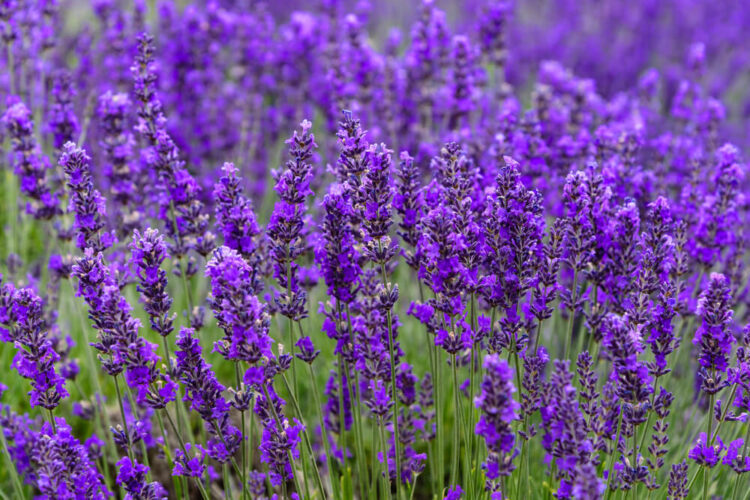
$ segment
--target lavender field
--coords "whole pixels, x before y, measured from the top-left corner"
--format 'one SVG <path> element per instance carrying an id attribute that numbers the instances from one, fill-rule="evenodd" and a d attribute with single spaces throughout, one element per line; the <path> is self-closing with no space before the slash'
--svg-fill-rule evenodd
<path id="1" fill-rule="evenodd" d="M 742 0 L 323 0 L 267 2 L 256 0 L 1 0 L 0 5 L 0 228 L 0 499 L 257 499 L 300 500 L 749 499 L 750 495 L 750 204 L 746 160 L 750 147 L 750 6 Z"/>

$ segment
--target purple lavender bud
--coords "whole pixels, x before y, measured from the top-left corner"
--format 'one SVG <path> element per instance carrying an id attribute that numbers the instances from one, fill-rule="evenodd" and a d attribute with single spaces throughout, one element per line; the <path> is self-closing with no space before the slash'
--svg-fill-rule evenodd
<path id="1" fill-rule="evenodd" d="M 398 250 L 397 243 L 390 238 L 389 231 L 392 224 L 391 211 L 392 192 L 390 171 L 391 167 L 391 151 L 381 144 L 379 148 L 373 144 L 364 153 L 369 159 L 369 167 L 365 175 L 360 188 L 360 195 L 363 205 L 363 217 L 362 224 L 365 242 L 365 256 L 376 265 L 385 265 L 395 256 Z"/>
<path id="2" fill-rule="evenodd" d="M 167 272 L 160 268 L 166 258 L 167 250 L 164 240 L 157 230 L 149 228 L 142 234 L 136 230 L 133 237 L 133 241 L 130 246 L 132 253 L 132 263 L 138 277 L 139 282 L 137 288 L 152 328 L 155 332 L 164 337 L 168 336 L 174 329 L 173 323 L 176 316 L 168 314 L 173 301 L 167 293 Z"/>
<path id="3" fill-rule="evenodd" d="M 393 199 L 393 207 L 399 214 L 401 219 L 397 233 L 407 245 L 411 247 L 411 250 L 402 249 L 408 265 L 416 270 L 419 266 L 419 260 L 415 250 L 419 240 L 419 234 L 418 225 L 422 216 L 423 199 L 420 188 L 420 175 L 412 157 L 405 150 L 400 153 L 400 161 L 395 173 L 396 181 L 396 187 Z"/>
<path id="4" fill-rule="evenodd" d="M 256 294 L 262 291 L 262 282 L 255 269 L 259 264 L 260 255 L 257 241 L 260 231 L 251 201 L 243 195 L 236 167 L 231 163 L 225 163 L 222 168 L 224 174 L 214 186 L 214 195 L 216 202 L 216 215 L 217 225 L 224 239 L 224 245 L 235 250 L 253 267 L 255 274 L 253 287 Z"/>
<path id="5" fill-rule="evenodd" d="M 73 268 L 73 275 L 79 279 L 78 295 L 83 297 L 89 308 L 89 316 L 99 333 L 97 341 L 91 344 L 97 350 L 104 369 L 110 375 L 115 376 L 125 370 L 125 379 L 127 384 L 136 391 L 138 401 L 146 404 L 152 408 L 164 408 L 168 402 L 174 400 L 174 385 L 170 383 L 168 375 L 159 373 L 157 366 L 159 358 L 156 354 L 156 345 L 145 340 L 139 333 L 140 322 L 132 316 L 130 306 L 115 283 L 101 253 L 95 255 L 89 247 Z M 157 381 L 166 383 L 164 387 L 159 387 Z"/>
<path id="6" fill-rule="evenodd" d="M 256 295 L 247 292 L 247 283 L 251 282 L 253 274 L 249 264 L 234 250 L 225 246 L 216 249 L 206 266 L 206 274 L 211 283 L 211 294 L 209 302 L 219 325 L 225 334 L 222 340 L 214 344 L 214 351 L 221 353 L 227 360 L 241 360 L 255 364 L 263 358 L 272 359 L 274 356 L 271 350 L 272 340 L 269 334 L 270 318 L 265 304 L 259 301 Z"/>
<path id="7" fill-rule="evenodd" d="M 391 410 L 394 404 L 389 394 L 388 386 L 381 380 L 372 380 L 370 383 L 371 398 L 365 401 L 366 405 L 375 416 L 382 422 L 386 422 L 389 418 Z"/>
<path id="8" fill-rule="evenodd" d="M 174 467 L 172 471 L 172 476 L 180 476 L 198 478 L 202 478 L 206 470 L 205 461 L 207 454 L 206 450 L 199 445 L 194 445 L 190 443 L 185 443 L 185 450 L 189 455 L 192 451 L 194 456 L 186 455 L 179 447 L 175 452 Z"/>
<path id="9" fill-rule="evenodd" d="M 10 105 L 3 115 L 1 121 L 11 140 L 12 150 L 12 163 L 14 172 L 19 178 L 21 192 L 29 198 L 26 208 L 27 212 L 36 218 L 45 220 L 53 218 L 61 212 L 57 195 L 52 192 L 45 173 L 50 167 L 48 160 L 42 153 L 34 135 L 34 125 L 31 112 L 22 102 L 17 102 Z"/>
<path id="10" fill-rule="evenodd" d="M 351 227 L 351 209 L 345 198 L 344 189 L 340 184 L 333 184 L 323 199 L 323 205 L 325 212 L 321 225 L 322 237 L 318 239 L 318 244 L 315 249 L 315 258 L 328 289 L 328 293 L 343 303 L 348 303 L 352 301 L 356 293 L 361 272 L 359 264 L 359 254 L 355 248 L 355 242 Z"/>
<path id="11" fill-rule="evenodd" d="M 70 195 L 71 204 L 75 214 L 76 246 L 82 250 L 90 248 L 95 252 L 100 252 L 112 246 L 116 240 L 114 234 L 103 231 L 104 225 L 103 217 L 106 213 L 106 206 L 104 198 L 94 187 L 89 166 L 90 158 L 83 149 L 77 148 L 73 142 L 67 142 L 64 147 L 59 163 L 65 174 Z"/>
<path id="12" fill-rule="evenodd" d="M 308 336 L 304 336 L 297 341 L 296 345 L 300 351 L 295 356 L 306 363 L 311 364 L 317 357 L 320 353 L 320 351 L 316 349 L 311 340 Z"/>
<path id="13" fill-rule="evenodd" d="M 71 75 L 67 70 L 59 70 L 53 75 L 52 102 L 49 112 L 48 125 L 52 133 L 53 139 L 53 146 L 57 152 L 68 142 L 76 140 L 76 136 L 79 131 L 79 125 L 75 112 L 73 100 L 76 94 Z"/>
<path id="14" fill-rule="evenodd" d="M 505 78 L 504 69 L 508 54 L 505 37 L 507 28 L 506 26 L 512 10 L 511 2 L 504 0 L 488 0 L 483 4 L 479 19 L 479 40 L 483 55 L 488 60 L 498 67 L 500 72 L 498 76 L 503 82 Z"/>
<path id="15" fill-rule="evenodd" d="M 481 383 L 481 391 L 475 400 L 476 407 L 480 409 L 481 414 L 475 429 L 476 434 L 482 436 L 485 441 L 488 452 L 488 458 L 483 464 L 489 480 L 494 481 L 501 477 L 510 475 L 514 468 L 512 461 L 517 453 L 514 449 L 515 437 L 511 424 L 518 416 L 519 404 L 512 398 L 516 390 L 512 382 L 513 373 L 506 361 L 501 359 L 496 353 L 485 356 L 484 367 L 486 373 Z"/>
<path id="16" fill-rule="evenodd" d="M 0 301 L 3 305 L 0 321 L 3 327 L 0 333 L 0 338 L 6 342 L 13 342 L 18 349 L 11 365 L 24 377 L 31 381 L 32 389 L 29 393 L 31 407 L 39 406 L 52 411 L 68 394 L 65 388 L 65 379 L 55 371 L 55 365 L 61 358 L 54 349 L 50 336 L 49 327 L 44 316 L 42 300 L 29 288 L 16 290 L 12 285 L 5 283 L 0 290 Z"/>
<path id="17" fill-rule="evenodd" d="M 726 449 L 726 447 L 720 437 L 716 436 L 714 444 L 710 445 L 708 442 L 706 433 L 702 432 L 696 440 L 694 445 L 690 450 L 688 454 L 689 458 L 696 461 L 697 464 L 711 468 L 717 465 L 720 461 L 722 452 Z"/>
<path id="18" fill-rule="evenodd" d="M 199 413 L 206 425 L 206 429 L 212 437 L 208 442 L 206 450 L 209 456 L 221 463 L 227 462 L 238 449 L 242 439 L 241 432 L 231 422 L 229 417 L 230 405 L 222 395 L 225 387 L 219 383 L 211 367 L 203 358 L 200 345 L 193 329 L 183 328 L 178 333 L 176 359 L 176 372 L 185 389 L 184 401 L 188 402 L 191 409 Z"/>
<path id="19" fill-rule="evenodd" d="M 699 362 L 705 373 L 702 377 L 702 384 L 701 388 L 709 394 L 714 394 L 722 388 L 721 375 L 726 373 L 734 339 L 730 326 L 733 318 L 731 290 L 724 275 L 712 272 L 707 289 L 700 295 L 697 312 L 701 319 L 701 324 L 696 331 L 693 343 L 699 350 Z"/>
<path id="20" fill-rule="evenodd" d="M 453 38 L 453 52 L 452 56 L 453 62 L 452 77 L 449 90 L 450 94 L 450 109 L 448 121 L 448 126 L 451 131 L 467 126 L 472 112 L 475 106 L 474 83 L 473 53 L 468 37 L 459 35 Z"/>
<path id="21" fill-rule="evenodd" d="M 124 226 L 122 234 L 139 225 L 140 214 L 134 204 L 142 198 L 138 191 L 143 186 L 136 182 L 138 177 L 141 173 L 137 162 L 133 162 L 133 150 L 135 143 L 132 133 L 128 129 L 128 122 L 131 112 L 132 104 L 127 94 L 121 93 L 114 94 L 108 91 L 99 97 L 98 116 L 102 132 L 102 136 L 99 143 L 104 153 L 104 173 L 109 182 L 110 198 L 116 203 L 120 205 L 120 221 Z"/>
<path id="22" fill-rule="evenodd" d="M 310 186 L 312 175 L 312 156 L 317 145 L 314 141 L 314 136 L 310 131 L 312 124 L 306 120 L 301 123 L 301 134 L 296 131 L 288 141 L 290 158 L 282 169 L 274 170 L 272 174 L 276 182 L 275 189 L 280 199 L 275 204 L 268 226 L 267 231 L 271 244 L 270 255 L 274 264 L 274 275 L 281 289 L 277 293 L 276 302 L 281 314 L 294 320 L 299 320 L 307 316 L 306 305 L 306 292 L 300 288 L 299 277 L 299 266 L 296 259 L 308 250 L 303 240 L 303 218 L 305 211 L 305 201 L 312 193 Z"/>
<path id="23" fill-rule="evenodd" d="M 122 458 L 117 462 L 118 472 L 116 482 L 120 486 L 127 492 L 127 498 L 132 499 L 167 500 L 167 492 L 161 484 L 157 482 L 146 483 L 146 478 L 149 471 L 148 467 L 137 462 L 133 462 L 128 456 Z"/>
<path id="24" fill-rule="evenodd" d="M 683 500 L 689 495 L 688 484 L 688 465 L 684 460 L 680 463 L 672 465 L 669 478 L 667 498 L 669 500 Z"/>
<path id="25" fill-rule="evenodd" d="M 156 95 L 154 88 L 157 79 L 153 64 L 153 37 L 144 33 L 138 37 L 138 54 L 135 65 L 131 68 L 135 83 L 135 94 L 139 102 L 137 131 L 147 139 L 153 151 L 151 162 L 159 178 L 164 196 L 159 197 L 160 207 L 160 219 L 168 221 L 164 230 L 174 241 L 171 251 L 178 258 L 192 249 L 202 255 L 208 255 L 214 246 L 214 235 L 207 231 L 208 215 L 203 210 L 203 204 L 199 198 L 201 188 L 179 158 L 179 150 L 165 128 L 166 120 L 161 102 Z"/>
<path id="26" fill-rule="evenodd" d="M 71 428 L 63 418 L 56 418 L 54 432 L 51 423 L 45 422 L 38 433 L 32 431 L 31 440 L 31 463 L 34 470 L 28 477 L 46 498 L 90 498 L 101 499 L 108 498 L 112 495 L 107 489 L 101 474 L 97 469 L 94 460 L 90 458 L 88 451 L 73 434 Z M 23 443 L 16 442 L 16 446 L 23 446 Z"/>

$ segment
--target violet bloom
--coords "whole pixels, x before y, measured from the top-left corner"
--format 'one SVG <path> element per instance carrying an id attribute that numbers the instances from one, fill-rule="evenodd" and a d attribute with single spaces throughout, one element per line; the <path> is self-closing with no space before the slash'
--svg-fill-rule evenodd
<path id="1" fill-rule="evenodd" d="M 163 238 L 156 229 L 149 228 L 142 234 L 136 229 L 130 246 L 132 253 L 132 263 L 139 281 L 137 288 L 150 322 L 152 330 L 163 337 L 168 336 L 174 329 L 173 323 L 175 318 L 175 314 L 170 315 L 169 311 L 172 304 L 172 300 L 167 293 L 167 272 L 160 268 L 166 258 L 167 248 Z"/>
<path id="2" fill-rule="evenodd" d="M 53 137 L 53 146 L 57 152 L 61 150 L 64 144 L 71 141 L 75 141 L 80 128 L 77 119 L 73 100 L 76 93 L 71 74 L 66 70 L 59 70 L 53 75 L 52 98 L 52 103 L 49 112 L 48 124 Z"/>
<path id="3" fill-rule="evenodd" d="M 697 312 L 701 319 L 701 324 L 696 331 L 693 343 L 699 350 L 698 354 L 701 367 L 702 390 L 709 394 L 715 394 L 723 387 L 721 375 L 726 373 L 734 339 L 730 326 L 733 318 L 731 290 L 724 275 L 712 272 L 708 286 L 699 299 Z"/>
<path id="4" fill-rule="evenodd" d="M 211 436 L 207 444 L 206 450 L 209 456 L 221 463 L 227 463 L 238 449 L 243 438 L 240 430 L 232 424 L 229 414 L 230 410 L 230 405 L 222 395 L 225 389 L 223 385 L 219 383 L 211 367 L 203 358 L 200 345 L 193 329 L 183 328 L 178 333 L 176 359 L 176 372 L 185 389 L 184 401 L 188 402 L 191 410 L 198 412 L 205 424 L 206 429 Z"/>
<path id="5" fill-rule="evenodd" d="M 126 492 L 125 500 L 136 500 L 140 499 L 159 500 L 167 500 L 167 492 L 161 484 L 157 482 L 145 483 L 149 470 L 148 466 L 133 461 L 127 456 L 122 458 L 117 462 L 118 470 L 116 481 Z"/>
<path id="6" fill-rule="evenodd" d="M 159 359 L 156 353 L 156 345 L 145 340 L 139 333 L 140 322 L 132 316 L 130 306 L 123 296 L 101 254 L 95 255 L 90 247 L 73 268 L 73 275 L 79 279 L 78 295 L 83 297 L 89 308 L 89 316 L 95 329 L 99 331 L 97 342 L 91 344 L 99 353 L 99 358 L 105 371 L 114 377 L 125 370 L 125 378 L 127 385 L 136 391 L 138 401 L 156 409 L 164 408 L 166 404 L 175 399 L 175 388 L 167 374 L 160 373 L 157 367 Z"/>
<path id="7" fill-rule="evenodd" d="M 242 190 L 236 167 L 231 163 L 225 163 L 222 168 L 223 175 L 214 186 L 215 207 L 217 226 L 224 240 L 224 245 L 237 251 L 251 266 L 254 272 L 252 285 L 255 293 L 260 293 L 262 289 L 262 281 L 256 270 L 261 257 L 259 253 L 258 242 L 260 231 L 253 208 L 252 202 L 242 194 Z"/>
<path id="8" fill-rule="evenodd" d="M 132 112 L 132 103 L 126 93 L 113 93 L 109 91 L 99 96 L 98 117 L 102 131 L 102 136 L 99 143 L 104 153 L 104 173 L 109 182 L 110 199 L 119 206 L 119 223 L 123 226 L 121 234 L 130 234 L 128 230 L 138 226 L 141 216 L 135 204 L 144 197 L 139 192 L 144 186 L 136 181 L 141 173 L 137 163 L 133 158 L 133 149 L 136 144 L 132 134 L 129 130 L 129 119 Z"/>
<path id="9" fill-rule="evenodd" d="M 700 433 L 693 446 L 688 453 L 688 457 L 696 462 L 697 464 L 711 468 L 717 465 L 721 459 L 721 453 L 727 449 L 720 437 L 716 436 L 713 444 L 708 444 L 707 436 L 705 432 Z"/>
<path id="10" fill-rule="evenodd" d="M 345 192 L 343 186 L 339 184 L 333 184 L 323 199 L 324 214 L 321 226 L 322 237 L 318 239 L 318 244 L 315 249 L 315 258 L 328 289 L 328 293 L 342 303 L 350 303 L 355 297 L 361 272 L 359 264 L 360 256 L 355 247 L 355 241 L 351 226 L 351 220 L 352 210 L 345 197 Z"/>
<path id="11" fill-rule="evenodd" d="M 155 93 L 156 76 L 153 55 L 154 51 L 153 37 L 143 33 L 138 39 L 138 56 L 132 70 L 135 82 L 135 93 L 139 103 L 137 131 L 147 139 L 152 149 L 151 163 L 161 183 L 160 189 L 164 192 L 159 198 L 160 208 L 160 219 L 167 221 L 165 230 L 174 241 L 171 251 L 178 258 L 192 249 L 205 256 L 213 249 L 213 234 L 207 231 L 208 217 L 203 210 L 203 204 L 199 198 L 201 188 L 179 158 L 179 150 L 165 128 L 166 119 L 163 113 L 162 103 Z"/>
<path id="12" fill-rule="evenodd" d="M 65 388 L 65 380 L 55 369 L 55 364 L 59 361 L 60 357 L 53 347 L 48 325 L 44 314 L 42 301 L 30 288 L 16 289 L 10 284 L 4 283 L 0 289 L 0 323 L 3 327 L 0 331 L 0 340 L 13 343 L 19 349 L 13 360 L 12 365 L 23 377 L 31 381 L 30 403 L 32 407 L 39 406 L 52 411 L 68 393 Z"/>
<path id="13" fill-rule="evenodd" d="M 475 399 L 475 406 L 480 409 L 481 414 L 474 431 L 485 440 L 488 452 L 488 457 L 483 466 L 491 483 L 490 487 L 494 490 L 499 486 L 496 482 L 498 478 L 510 475 L 514 469 L 513 459 L 518 452 L 514 449 L 515 439 L 515 434 L 512 428 L 512 422 L 517 419 L 520 406 L 513 398 L 516 389 L 512 383 L 513 373 L 507 362 L 503 360 L 496 354 L 490 354 L 485 357 L 484 366 L 486 373 L 481 383 L 481 392 Z"/>
<path id="14" fill-rule="evenodd" d="M 399 214 L 401 219 L 397 233 L 411 249 L 401 249 L 407 264 L 415 270 L 419 270 L 419 257 L 415 250 L 419 241 L 419 224 L 422 214 L 424 202 L 420 187 L 420 174 L 413 159 L 405 150 L 400 153 L 400 162 L 395 172 L 396 182 L 396 187 L 393 199 L 393 207 Z"/>
<path id="15" fill-rule="evenodd" d="M 265 304 L 258 300 L 257 296 L 247 289 L 247 284 L 252 282 L 253 271 L 249 263 L 242 258 L 238 252 L 224 245 L 216 249 L 206 266 L 206 274 L 211 284 L 211 293 L 209 301 L 219 326 L 223 329 L 225 336 L 214 344 L 214 351 L 218 352 L 228 360 L 243 361 L 253 364 L 263 359 L 269 359 L 275 357 L 271 351 L 272 340 L 269 335 L 270 317 Z"/>
<path id="16" fill-rule="evenodd" d="M 201 480 L 206 470 L 205 461 L 207 454 L 206 450 L 199 445 L 194 445 L 190 443 L 185 443 L 185 449 L 188 455 L 178 448 L 175 452 L 174 467 L 172 473 L 173 476 L 193 477 Z"/>
<path id="17" fill-rule="evenodd" d="M 89 457 L 88 451 L 73 435 L 71 428 L 63 418 L 56 418 L 54 431 L 51 423 L 45 422 L 38 433 L 33 433 L 30 458 L 34 473 L 28 476 L 45 498 L 82 498 L 102 500 L 112 497 L 101 474 L 97 469 L 95 461 Z"/>
<path id="18" fill-rule="evenodd" d="M 274 275 L 281 289 L 277 293 L 276 302 L 281 314 L 296 321 L 306 317 L 306 292 L 300 287 L 299 276 L 299 266 L 296 260 L 308 249 L 302 238 L 304 226 L 305 201 L 311 195 L 310 182 L 312 178 L 312 156 L 317 145 L 311 132 L 311 123 L 306 120 L 301 123 L 302 133 L 295 131 L 292 137 L 285 143 L 289 145 L 289 159 L 282 169 L 274 170 L 272 174 L 276 182 L 275 190 L 280 199 L 275 204 L 270 219 L 267 230 L 271 243 L 270 256 L 274 264 Z"/>
<path id="19" fill-rule="evenodd" d="M 3 115 L 1 120 L 4 127 L 11 140 L 12 152 L 12 163 L 14 172 L 19 178 L 21 192 L 29 198 L 26 207 L 27 212 L 36 218 L 45 220 L 53 218 L 61 212 L 57 195 L 51 191 L 46 174 L 50 166 L 34 136 L 34 125 L 31 112 L 22 102 L 17 102 L 10 105 Z"/>
<path id="20" fill-rule="evenodd" d="M 261 456 L 261 461 L 268 464 L 271 484 L 278 487 L 282 482 L 292 479 L 294 473 L 292 465 L 293 461 L 299 458 L 299 445 L 301 438 L 301 433 L 305 431 L 305 427 L 296 418 L 290 423 L 282 411 L 285 403 L 274 390 L 272 380 L 278 370 L 289 369 L 290 358 L 285 361 L 283 366 L 270 363 L 264 367 L 252 367 L 245 372 L 244 383 L 260 393 L 256 397 L 254 411 L 261 421 L 263 428 L 260 446 Z"/>
<path id="21" fill-rule="evenodd" d="M 90 248 L 95 252 L 101 252 L 115 243 L 115 235 L 102 230 L 105 225 L 102 217 L 106 214 L 106 203 L 99 191 L 94 188 L 89 165 L 90 158 L 83 149 L 77 148 L 74 143 L 69 142 L 64 145 L 64 150 L 59 162 L 65 174 L 70 195 L 70 202 L 75 215 L 76 246 L 82 250 Z"/>

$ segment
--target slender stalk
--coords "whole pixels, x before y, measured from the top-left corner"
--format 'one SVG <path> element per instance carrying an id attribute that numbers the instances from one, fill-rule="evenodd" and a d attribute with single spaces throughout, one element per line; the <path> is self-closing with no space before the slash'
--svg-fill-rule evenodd
<path id="1" fill-rule="evenodd" d="M 568 324 L 567 334 L 565 338 L 565 347 L 563 360 L 569 359 L 570 347 L 572 342 L 572 338 L 576 307 L 578 279 L 578 272 L 576 268 L 574 271 L 573 283 L 571 291 L 571 309 Z"/>
<path id="2" fill-rule="evenodd" d="M 241 429 L 242 441 L 240 446 L 241 448 L 241 471 L 242 473 L 240 477 L 243 485 L 247 483 L 247 448 L 245 434 L 246 430 L 245 419 L 245 411 L 244 409 L 240 412 L 241 424 Z M 242 386 L 239 363 L 235 361 L 235 374 L 237 389 L 240 390 Z M 242 491 L 242 496 L 243 500 L 246 498 L 246 490 L 243 486 Z"/>
<path id="3" fill-rule="evenodd" d="M 393 498 L 392 497 L 390 483 L 390 479 L 388 471 L 387 457 L 388 453 L 387 443 L 385 435 L 385 424 L 381 418 L 379 418 L 379 425 L 381 445 L 383 459 L 382 462 L 382 479 L 383 495 L 389 499 Z"/>
<path id="4" fill-rule="evenodd" d="M 611 493 L 610 486 L 612 478 L 615 458 L 619 451 L 619 443 L 621 434 L 622 426 L 622 407 L 619 413 L 618 421 L 618 425 L 615 443 L 614 444 L 614 448 L 612 451 L 610 461 L 608 468 L 608 472 L 606 488 L 606 495 L 605 500 L 609 499 Z"/>
<path id="5" fill-rule="evenodd" d="M 747 455 L 748 445 L 749 440 L 750 442 L 750 422 L 747 423 L 747 429 L 745 435 L 744 443 L 743 448 L 742 457 L 743 461 Z M 735 480 L 732 496 L 732 500 L 736 500 L 736 495 L 739 484 L 743 476 L 741 474 L 737 474 Z"/>
<path id="6" fill-rule="evenodd" d="M 357 448 L 357 456 L 355 457 L 359 470 L 360 479 L 359 480 L 362 498 L 367 498 L 369 495 L 368 489 L 369 479 L 369 474 L 367 469 L 367 465 L 364 461 L 364 445 L 362 417 L 360 410 L 361 406 L 361 402 L 359 399 L 359 374 L 355 369 L 355 385 L 356 393 L 350 393 L 350 399 L 352 402 L 352 407 L 353 419 L 355 427 L 355 445 Z M 350 309 L 348 304 L 345 304 L 348 328 L 349 333 L 353 332 Z M 347 380 L 351 380 L 348 364 L 346 370 Z M 341 312 L 339 306 L 339 314 Z M 340 322 L 342 317 L 339 317 Z"/>
<path id="7" fill-rule="evenodd" d="M 303 439 L 310 455 L 310 459 L 313 464 L 315 474 L 315 478 L 321 493 L 321 495 L 325 495 L 325 489 L 324 489 L 320 473 L 314 458 L 314 454 L 307 432 L 307 425 L 302 433 Z M 304 426 L 303 417 L 296 397 L 292 393 L 291 399 L 295 412 L 299 417 L 300 421 L 302 421 Z M 282 378 L 287 390 L 291 390 L 290 385 L 284 374 L 282 372 Z"/>
<path id="8" fill-rule="evenodd" d="M 0 445 L 2 446 L 3 454 L 6 458 L 9 464 L 6 470 L 10 471 L 10 475 L 13 483 L 13 486 L 16 492 L 17 498 L 21 499 L 26 498 L 20 478 L 16 466 L 11 457 L 5 435 L 4 431 L 0 431 Z"/>
<path id="9" fill-rule="evenodd" d="M 126 435 L 127 445 L 127 452 L 129 457 L 134 464 L 135 462 L 132 447 L 131 436 L 128 427 L 121 392 L 119 387 L 119 383 L 118 379 L 119 375 L 115 375 L 114 379 L 116 392 L 124 430 Z"/>
<path id="10" fill-rule="evenodd" d="M 312 369 L 312 365 L 308 365 L 310 376 L 313 395 L 316 407 L 318 411 L 320 428 L 326 455 L 326 460 L 329 473 L 332 491 L 335 499 L 339 499 L 338 484 L 335 480 L 333 474 L 334 473 L 330 445 L 325 427 L 322 411 L 321 401 L 315 381 L 314 373 Z"/>
<path id="11" fill-rule="evenodd" d="M 710 441 L 711 441 L 713 420 L 713 410 L 715 394 L 710 394 L 710 401 L 707 428 L 707 438 L 708 446 L 711 446 Z M 708 478 L 710 469 L 705 468 L 703 482 L 703 500 L 707 500 L 708 490 Z"/>
<path id="12" fill-rule="evenodd" d="M 263 387 L 263 392 L 269 407 L 270 408 L 276 423 L 279 427 L 279 429 L 283 429 L 282 421 L 276 411 L 276 409 L 272 403 L 266 384 L 264 382 Z M 299 494 L 301 490 L 298 482 L 297 475 L 294 470 L 294 463 L 292 454 L 291 449 L 288 453 L 288 458 L 290 463 L 290 467 L 292 471 L 292 477 L 295 487 L 296 492 Z M 282 484 L 286 484 L 283 481 Z"/>
<path id="13" fill-rule="evenodd" d="M 388 342 L 390 361 L 392 398 L 394 402 L 393 415 L 392 414 L 395 452 L 396 484 L 396 492 L 397 498 L 400 498 L 401 469 L 399 429 L 398 426 L 398 417 L 400 413 L 400 402 L 398 396 L 396 381 L 396 369 L 395 365 L 396 361 L 395 354 L 392 321 L 392 313 L 389 307 L 386 312 L 388 335 Z M 390 295 L 390 284 L 387 280 L 387 273 L 385 263 L 381 263 L 381 276 L 386 293 Z M 379 248 L 381 244 L 379 241 Z"/>
<path id="14" fill-rule="evenodd" d="M 460 428 L 461 424 L 460 417 L 460 402 L 458 381 L 456 363 L 456 355 L 452 354 L 451 362 L 453 375 L 455 414 L 454 432 L 453 455 L 453 462 L 451 473 L 451 485 L 455 485 L 459 467 L 460 438 Z"/>

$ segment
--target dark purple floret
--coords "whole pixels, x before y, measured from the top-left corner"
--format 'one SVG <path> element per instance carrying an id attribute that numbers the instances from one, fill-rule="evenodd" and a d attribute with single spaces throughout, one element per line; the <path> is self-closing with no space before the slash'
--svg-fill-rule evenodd
<path id="1" fill-rule="evenodd" d="M 211 367 L 203 358 L 200 345 L 193 329 L 182 328 L 177 336 L 176 366 L 176 374 L 185 389 L 184 401 L 188 403 L 191 410 L 198 412 L 205 424 L 206 429 L 211 436 L 206 446 L 206 450 L 209 456 L 221 463 L 229 461 L 241 444 L 242 436 L 240 430 L 232 424 L 229 417 L 230 405 L 222 394 L 225 389 L 223 385 L 219 383 Z"/>
<path id="2" fill-rule="evenodd" d="M 260 293 L 262 286 L 261 278 L 258 274 L 259 261 L 261 257 L 258 246 L 260 231 L 253 208 L 252 202 L 242 194 L 242 190 L 236 167 L 231 163 L 225 163 L 221 169 L 224 174 L 214 186 L 214 197 L 216 201 L 215 211 L 216 215 L 217 227 L 224 240 L 224 245 L 237 251 L 251 266 L 254 272 L 253 287 L 256 293 Z"/>
<path id="3" fill-rule="evenodd" d="M 65 378 L 56 371 L 56 365 L 60 359 L 59 354 L 55 351 L 50 334 L 50 326 L 44 316 L 42 300 L 29 288 L 15 289 L 10 283 L 4 283 L 0 289 L 0 340 L 13 343 L 18 350 L 11 364 L 23 377 L 31 381 L 32 389 L 29 393 L 31 407 L 40 406 L 49 410 L 55 409 L 63 398 L 67 397 L 68 393 L 65 388 Z"/>
<path id="4" fill-rule="evenodd" d="M 289 146 L 289 159 L 282 169 L 274 170 L 272 174 L 276 182 L 275 190 L 280 200 L 275 203 L 267 229 L 267 233 L 271 242 L 270 256 L 273 261 L 274 275 L 280 288 L 277 292 L 276 304 L 281 314 L 296 321 L 307 316 L 306 293 L 300 286 L 300 276 L 298 258 L 309 249 L 303 240 L 304 230 L 305 201 L 312 193 L 310 186 L 312 175 L 312 157 L 317 145 L 314 141 L 314 136 L 310 131 L 312 124 L 306 120 L 301 123 L 302 133 L 295 131 L 292 137 L 286 142 Z"/>
<path id="5" fill-rule="evenodd" d="M 34 134 L 34 124 L 32 120 L 32 114 L 28 107 L 22 102 L 11 103 L 3 115 L 1 120 L 5 131 L 11 140 L 13 169 L 19 180 L 21 192 L 29 198 L 26 207 L 26 211 L 38 219 L 48 220 L 61 213 L 60 203 L 56 193 L 52 192 L 47 177 L 47 170 L 51 168 L 49 162 L 43 154 Z"/>
<path id="6" fill-rule="evenodd" d="M 271 352 L 272 340 L 269 335 L 270 319 L 266 304 L 262 303 L 247 285 L 252 282 L 254 274 L 248 262 L 242 258 L 238 252 L 225 246 L 216 249 L 206 266 L 206 274 L 211 284 L 211 293 L 209 302 L 219 325 L 224 332 L 224 337 L 214 344 L 214 351 L 221 353 L 228 360 L 241 360 L 253 364 L 263 359 L 273 359 L 275 355 Z"/>
<path id="7" fill-rule="evenodd" d="M 175 318 L 175 314 L 169 314 L 172 301 L 167 292 L 167 272 L 160 268 L 167 256 L 167 248 L 163 238 L 157 230 L 149 228 L 142 234 L 136 230 L 133 237 L 133 241 L 130 246 L 132 254 L 132 263 L 139 281 L 137 289 L 141 295 L 141 300 L 148 315 L 151 327 L 155 332 L 164 337 L 168 336 L 174 329 L 173 323 Z"/>
<path id="8" fill-rule="evenodd" d="M 51 130 L 53 138 L 53 146 L 56 151 L 60 151 L 65 143 L 76 140 L 79 132 L 79 123 L 75 112 L 73 100 L 76 94 L 76 90 L 73 85 L 72 76 L 67 70 L 58 70 L 53 76 L 52 99 L 52 104 L 49 111 L 48 125 Z"/>
<path id="9" fill-rule="evenodd" d="M 714 382 L 709 384 L 705 376 L 702 389 L 710 394 L 717 392 L 721 388 L 720 379 L 721 374 L 726 372 L 734 338 L 730 328 L 733 316 L 731 291 L 724 275 L 712 272 L 707 289 L 702 293 L 698 303 L 698 313 L 701 319 L 701 324 L 696 331 L 693 343 L 699 350 L 699 361 L 701 366 Z"/>
<path id="10" fill-rule="evenodd" d="M 167 500 L 167 492 L 161 484 L 157 482 L 146 483 L 149 471 L 148 467 L 137 462 L 133 462 L 129 457 L 124 457 L 118 461 L 117 484 L 123 488 L 127 493 L 127 498 L 133 500 L 139 499 L 148 500 Z"/>
<path id="11" fill-rule="evenodd" d="M 70 203 L 75 216 L 76 246 L 82 250 L 90 248 L 95 252 L 100 252 L 112 246 L 116 240 L 114 234 L 103 230 L 105 224 L 103 219 L 106 215 L 106 203 L 99 191 L 94 188 L 89 165 L 90 158 L 83 149 L 77 148 L 74 143 L 68 142 L 64 146 L 59 163 L 65 174 L 70 195 Z"/>
<path id="12" fill-rule="evenodd" d="M 515 435 L 511 425 L 513 421 L 517 419 L 520 406 L 512 397 L 516 390 L 512 383 L 513 373 L 506 361 L 501 359 L 496 353 L 485 356 L 484 365 L 486 373 L 481 384 L 481 392 L 476 398 L 474 403 L 481 413 L 475 432 L 485 440 L 488 452 L 488 458 L 483 464 L 489 481 L 488 488 L 494 491 L 499 486 L 495 483 L 498 478 L 510 475 L 514 469 L 513 460 L 518 451 L 514 449 Z"/>

